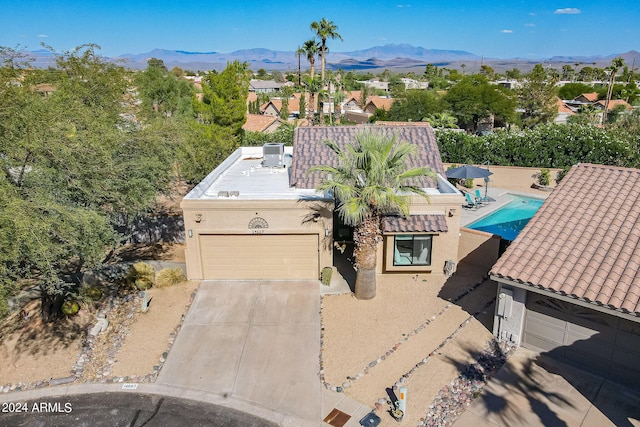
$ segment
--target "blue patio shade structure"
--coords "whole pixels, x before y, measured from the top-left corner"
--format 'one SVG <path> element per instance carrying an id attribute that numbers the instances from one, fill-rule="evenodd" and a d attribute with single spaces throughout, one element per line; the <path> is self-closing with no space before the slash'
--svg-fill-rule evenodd
<path id="1" fill-rule="evenodd" d="M 462 179 L 485 178 L 485 196 L 483 200 L 490 201 L 487 192 L 489 179 L 487 178 L 494 173 L 489 170 L 470 165 L 466 165 L 454 168 L 453 168 L 446 171 L 447 178 L 458 179 Z"/>

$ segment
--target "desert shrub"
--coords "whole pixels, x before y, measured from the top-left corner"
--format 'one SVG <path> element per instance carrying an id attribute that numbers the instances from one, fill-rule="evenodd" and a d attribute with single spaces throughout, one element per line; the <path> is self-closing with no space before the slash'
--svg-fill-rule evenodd
<path id="1" fill-rule="evenodd" d="M 66 301 L 62 304 L 61 309 L 62 313 L 67 316 L 72 316 L 78 313 L 80 307 L 77 301 L 68 301 L 70 300 Z"/>
<path id="2" fill-rule="evenodd" d="M 160 287 L 167 287 L 176 285 L 186 280 L 184 272 L 179 266 L 174 268 L 165 268 L 161 270 L 156 274 L 155 279 L 155 286 Z"/>
<path id="3" fill-rule="evenodd" d="M 548 168 L 542 168 L 539 173 L 534 174 L 539 185 L 544 186 L 548 186 L 550 182 L 550 172 Z"/>
<path id="4" fill-rule="evenodd" d="M 98 301 L 102 298 L 103 294 L 102 290 L 96 287 L 92 286 L 91 287 L 87 287 L 82 290 L 81 294 L 86 297 L 92 301 Z"/>
<path id="5" fill-rule="evenodd" d="M 330 267 L 325 267 L 322 269 L 321 276 L 321 283 L 326 286 L 329 286 L 332 278 L 333 269 Z"/>
<path id="6" fill-rule="evenodd" d="M 144 290 L 148 289 L 153 285 L 155 277 L 155 271 L 151 265 L 143 262 L 138 262 L 133 264 L 129 270 L 128 277 L 129 283 L 133 285 L 140 290 Z"/>

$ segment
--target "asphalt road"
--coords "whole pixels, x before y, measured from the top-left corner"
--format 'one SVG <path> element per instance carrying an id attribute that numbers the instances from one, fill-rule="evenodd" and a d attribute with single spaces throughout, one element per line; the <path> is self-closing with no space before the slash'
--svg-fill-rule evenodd
<path id="1" fill-rule="evenodd" d="M 97 427 L 164 427 L 187 426 L 236 427 L 276 427 L 277 424 L 246 413 L 217 405 L 176 398 L 145 394 L 121 393 L 100 393 L 69 396 L 51 397 L 28 401 L 0 402 L 0 426 L 7 427 L 31 426 L 36 427 L 74 427 L 78 426 Z"/>

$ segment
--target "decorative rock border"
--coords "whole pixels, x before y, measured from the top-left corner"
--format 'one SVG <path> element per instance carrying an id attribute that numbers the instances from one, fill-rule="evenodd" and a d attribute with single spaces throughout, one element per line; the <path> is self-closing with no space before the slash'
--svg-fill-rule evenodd
<path id="1" fill-rule="evenodd" d="M 480 395 L 488 382 L 504 364 L 508 358 L 515 350 L 515 346 L 492 339 L 487 344 L 475 362 L 467 366 L 460 375 L 449 384 L 441 389 L 429 408 L 429 412 L 420 421 L 417 427 L 443 427 L 452 425 L 476 397 Z"/>
<path id="2" fill-rule="evenodd" d="M 402 334 L 403 338 L 375 360 L 371 361 L 364 369 L 354 375 L 347 376 L 345 381 L 341 385 L 335 386 L 327 382 L 325 378 L 322 351 L 320 353 L 320 368 L 319 375 L 321 383 L 326 389 L 338 392 L 343 392 L 345 388 L 349 388 L 352 384 L 368 374 L 370 370 L 389 358 L 402 344 L 425 329 L 428 325 L 438 317 L 445 313 L 452 305 L 472 292 L 488 279 L 488 276 L 484 276 L 480 281 L 457 296 L 449 301 L 449 303 L 441 310 L 430 318 L 408 333 Z M 324 327 L 322 324 L 321 331 L 321 350 L 324 338 Z M 445 345 L 452 336 L 449 336 L 435 351 Z M 484 307 L 480 311 L 485 309 L 496 299 L 494 298 Z M 478 312 L 473 315 L 463 323 L 465 325 Z M 459 326 L 453 334 L 457 334 L 461 328 Z M 322 320 L 322 311 L 323 305 L 321 300 L 321 322 Z M 429 356 L 426 359 L 419 363 L 425 364 Z"/>
<path id="3" fill-rule="evenodd" d="M 101 377 L 98 383 L 121 383 L 126 382 L 151 383 L 155 381 L 174 343 L 175 339 L 183 324 L 187 313 L 194 300 L 198 290 L 199 286 L 192 292 L 179 323 L 169 337 L 166 351 L 162 353 L 158 362 L 153 368 L 151 373 L 140 377 L 134 375 L 121 377 L 109 376 L 112 366 L 116 361 L 117 353 L 122 345 L 127 334 L 135 313 L 141 305 L 141 300 L 137 293 L 118 298 L 111 296 L 103 309 L 105 317 L 120 306 L 124 305 L 126 310 L 126 318 L 131 321 L 121 325 L 104 365 L 97 367 L 96 371 Z M 81 378 L 86 366 L 90 362 L 97 343 L 97 337 L 89 335 L 88 330 L 86 337 L 83 341 L 83 348 L 70 372 L 71 376 L 31 382 L 21 382 L 0 386 L 0 392 L 6 393 L 73 383 Z M 85 383 L 96 381 L 86 380 Z"/>

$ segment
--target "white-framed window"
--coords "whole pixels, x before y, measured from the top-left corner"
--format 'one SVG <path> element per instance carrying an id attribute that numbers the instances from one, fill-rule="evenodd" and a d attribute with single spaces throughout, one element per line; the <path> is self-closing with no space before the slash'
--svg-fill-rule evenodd
<path id="1" fill-rule="evenodd" d="M 394 249 L 393 266 L 427 266 L 431 265 L 432 235 L 418 234 L 408 234 L 404 235 L 394 235 Z"/>

